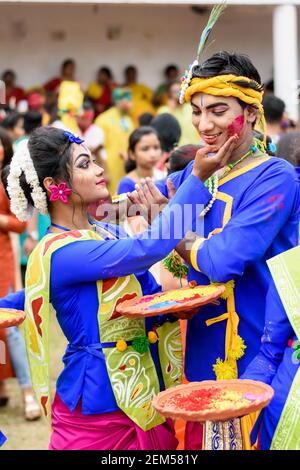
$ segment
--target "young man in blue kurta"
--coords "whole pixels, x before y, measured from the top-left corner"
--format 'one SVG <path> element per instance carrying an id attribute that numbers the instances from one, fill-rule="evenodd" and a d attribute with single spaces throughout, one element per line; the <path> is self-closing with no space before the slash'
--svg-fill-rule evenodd
<path id="1" fill-rule="evenodd" d="M 296 180 L 294 169 L 286 161 L 271 157 L 266 157 L 243 167 L 241 171 L 237 171 L 220 180 L 216 201 L 204 220 L 204 230 L 202 243 L 196 242 L 196 254 L 189 268 L 188 278 L 202 284 L 213 282 L 225 283 L 231 280 L 235 282 L 234 294 L 236 311 L 240 319 L 238 331 L 246 346 L 245 355 L 237 362 L 240 375 L 259 350 L 266 308 L 266 296 L 271 277 L 265 260 L 296 245 L 298 240 L 299 206 L 299 185 Z M 224 359 L 226 326 L 226 319 L 207 326 L 206 321 L 224 314 L 227 310 L 226 301 L 222 300 L 218 306 L 210 304 L 201 308 L 200 312 L 188 322 L 186 347 L 185 372 L 188 380 L 195 381 L 216 378 L 212 367 L 218 358 Z M 173 175 L 171 179 L 177 188 L 190 173 L 193 166 L 193 161 L 184 171 Z M 159 188 L 166 194 L 166 188 L 159 184 Z M 223 229 L 219 233 L 211 234 L 215 229 Z"/>
<path id="2" fill-rule="evenodd" d="M 299 222 L 299 180 L 294 168 L 282 159 L 270 157 L 261 144 L 253 138 L 253 124 L 264 124 L 263 111 L 261 106 L 262 90 L 258 73 L 247 57 L 221 52 L 213 56 L 201 65 L 196 65 L 192 70 L 192 79 L 184 93 L 186 100 L 191 100 L 193 112 L 193 122 L 203 141 L 215 151 L 232 132 L 239 132 L 239 142 L 225 171 L 220 171 L 210 186 L 214 201 L 203 217 L 202 231 L 189 251 L 178 246 L 178 251 L 189 263 L 188 279 L 204 285 L 213 282 L 226 283 L 233 280 L 234 289 L 230 301 L 222 300 L 219 305 L 206 305 L 188 322 L 186 343 L 185 372 L 188 381 L 198 381 L 219 378 L 232 378 L 240 376 L 259 350 L 265 317 L 267 293 L 271 277 L 266 262 L 270 258 L 298 244 Z M 170 175 L 174 185 L 177 189 L 192 171 L 194 163 L 190 162 L 184 171 Z M 166 181 L 156 184 L 163 194 L 168 195 Z"/>

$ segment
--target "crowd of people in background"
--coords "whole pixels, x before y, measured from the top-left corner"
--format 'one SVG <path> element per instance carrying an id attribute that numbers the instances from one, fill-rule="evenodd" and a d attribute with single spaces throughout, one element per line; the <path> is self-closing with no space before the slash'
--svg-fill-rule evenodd
<path id="1" fill-rule="evenodd" d="M 183 169 L 195 156 L 202 144 L 196 131 L 192 125 L 192 110 L 189 103 L 179 104 L 178 95 L 180 87 L 179 68 L 175 65 L 168 65 L 164 71 L 164 81 L 154 91 L 138 80 L 138 68 L 131 64 L 125 68 L 123 84 L 117 84 L 110 68 L 104 66 L 99 69 L 94 80 L 85 89 L 76 77 L 76 62 L 72 59 L 67 59 L 62 63 L 60 75 L 51 79 L 41 86 L 26 90 L 18 84 L 16 73 L 7 69 L 1 76 L 6 88 L 6 103 L 0 110 L 0 170 L 11 159 L 13 151 L 38 127 L 48 125 L 70 131 L 82 137 L 96 160 L 105 170 L 105 177 L 112 194 L 119 194 L 134 190 L 135 186 L 142 178 L 151 177 L 155 180 L 159 180 L 169 173 Z M 3 188 L 0 184 L 0 293 L 0 298 L 24 286 L 24 278 L 28 256 L 45 233 L 49 223 L 48 216 L 35 214 L 27 224 L 19 222 L 10 212 L 8 201 Z M 285 110 L 285 103 L 267 87 L 263 103 L 267 125 L 270 152 L 287 160 L 296 167 L 300 167 L 300 131 L 297 124 L 290 120 Z M 9 348 L 6 366 L 0 368 L 0 407 L 7 405 L 9 398 L 5 380 L 14 375 L 18 378 L 24 404 L 24 414 L 27 421 L 40 418 L 40 411 L 33 394 L 23 338 L 16 327 L 6 331 L 0 330 L 0 340 L 4 336 Z M 9 214 L 9 224 L 2 219 Z"/>

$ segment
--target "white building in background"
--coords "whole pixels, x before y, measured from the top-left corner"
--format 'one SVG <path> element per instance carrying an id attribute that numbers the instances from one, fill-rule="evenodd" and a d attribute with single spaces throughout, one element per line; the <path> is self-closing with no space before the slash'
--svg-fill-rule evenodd
<path id="1" fill-rule="evenodd" d="M 139 70 L 139 80 L 154 88 L 162 79 L 162 71 L 166 64 L 175 63 L 183 70 L 194 58 L 199 35 L 207 19 L 211 5 L 218 2 L 213 0 L 208 3 L 202 1 L 178 0 L 114 1 L 58 0 L 30 1 L 0 0 L 0 73 L 7 68 L 12 68 L 17 72 L 19 83 L 27 87 L 43 83 L 49 78 L 57 75 L 60 63 L 67 57 L 74 57 L 78 66 L 78 79 L 85 84 L 92 80 L 97 69 L 102 65 L 107 65 L 113 70 L 116 81 L 122 81 L 122 71 L 127 64 L 135 64 Z M 264 82 L 274 78 L 275 93 L 285 101 L 291 118 L 298 120 L 298 96 L 299 74 L 298 51 L 299 32 L 297 26 L 300 7 L 300 0 L 264 0 L 227 0 L 228 8 L 216 27 L 213 36 L 215 40 L 208 49 L 207 56 L 222 49 L 245 53 L 249 55 L 260 72 Z"/>

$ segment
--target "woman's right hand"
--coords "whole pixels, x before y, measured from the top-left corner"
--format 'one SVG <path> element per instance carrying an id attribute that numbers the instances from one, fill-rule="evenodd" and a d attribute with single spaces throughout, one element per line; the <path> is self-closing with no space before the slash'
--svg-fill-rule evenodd
<path id="1" fill-rule="evenodd" d="M 230 158 L 235 147 L 239 135 L 235 134 L 228 139 L 219 149 L 215 146 L 206 146 L 198 150 L 195 157 L 193 169 L 192 174 L 197 177 L 203 182 L 207 180 L 211 176 L 218 170 L 224 167 L 228 162 Z M 213 156 L 208 156 L 208 154 L 216 152 Z"/>

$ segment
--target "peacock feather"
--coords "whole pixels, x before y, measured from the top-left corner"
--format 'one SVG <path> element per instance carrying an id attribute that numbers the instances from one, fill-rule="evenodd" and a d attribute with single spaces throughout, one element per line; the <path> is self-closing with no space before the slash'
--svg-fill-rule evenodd
<path id="1" fill-rule="evenodd" d="M 199 63 L 199 61 L 204 49 L 208 38 L 215 24 L 219 18 L 226 8 L 227 6 L 226 1 L 223 1 L 223 2 L 219 4 L 214 6 L 211 12 L 207 23 L 201 35 L 198 47 L 197 55 L 197 59 Z"/>

